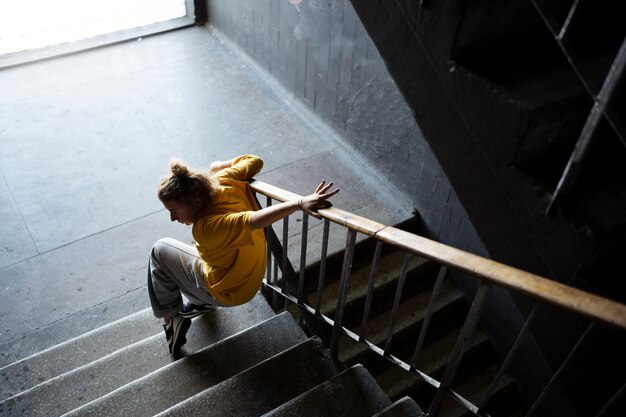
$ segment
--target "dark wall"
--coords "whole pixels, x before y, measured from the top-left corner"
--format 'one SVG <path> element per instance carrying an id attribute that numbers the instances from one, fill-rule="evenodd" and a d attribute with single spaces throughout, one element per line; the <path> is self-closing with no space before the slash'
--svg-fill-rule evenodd
<path id="1" fill-rule="evenodd" d="M 207 2 L 208 22 L 238 47 L 281 84 L 294 98 L 307 106 L 336 131 L 348 145 L 367 160 L 411 201 L 429 236 L 446 244 L 483 256 L 489 256 L 456 193 L 416 122 L 422 115 L 414 114 L 392 77 L 376 46 L 367 32 L 349 0 L 291 2 L 287 0 L 212 0 Z M 505 352 L 525 320 L 506 290 L 494 290 L 491 294 L 482 322 L 483 328 L 500 339 L 495 348 Z M 525 385 L 531 388 L 526 396 L 536 398 L 537 390 L 551 377 L 544 360 L 533 340 L 528 339 L 519 356 L 538 365 L 530 368 L 523 363 L 513 363 L 514 370 L 521 380 L 541 383 Z M 437 129 L 443 134 L 456 131 L 454 116 L 442 104 L 446 99 L 431 94 L 442 94 L 435 87 L 413 92 L 431 106 L 426 113 L 432 119 L 426 123 L 426 129 Z M 484 168 L 469 159 L 453 171 L 457 175 L 463 170 L 468 177 Z M 475 290 L 477 283 L 474 279 L 456 280 L 468 296 Z M 475 201 L 480 203 L 483 192 L 476 188 L 464 192 L 475 192 Z M 439 81 L 425 73 L 421 75 L 437 86 Z M 467 154 L 474 154 L 477 150 L 469 147 Z M 569 415 L 561 405 L 561 415 Z M 559 397 L 554 400 L 558 404 L 563 404 Z"/>
<path id="2" fill-rule="evenodd" d="M 577 124 L 551 118 L 552 114 L 580 117 L 580 100 L 570 99 L 551 106 L 549 93 L 540 95 L 538 109 L 527 106 L 529 97 L 512 99 L 524 85 L 511 83 L 511 76 L 503 77 L 508 90 L 485 78 L 484 73 L 506 64 L 526 72 L 528 62 L 546 62 L 543 58 L 519 62 L 497 58 L 509 49 L 490 44 L 491 34 L 526 30 L 522 24 L 534 18 L 513 8 L 498 19 L 480 20 L 493 11 L 502 12 L 498 2 L 489 0 L 426 3 L 422 11 L 416 7 L 421 2 L 352 0 L 207 0 L 208 22 L 337 132 L 340 137 L 408 197 L 432 239 L 539 274 L 570 282 L 594 252 L 594 239 L 563 220 L 545 217 L 543 188 L 528 180 L 528 175 L 552 175 L 541 170 L 554 164 L 531 159 L 542 136 L 558 127 L 564 133 L 576 132 Z M 549 309 L 540 311 L 532 337 L 527 337 L 511 368 L 527 391 L 522 393 L 529 400 L 535 399 L 567 351 L 581 332 L 577 324 Z M 480 325 L 491 335 L 499 352 L 506 352 L 521 327 L 531 304 L 528 300 L 513 299 L 506 290 L 493 289 Z M 574 415 L 558 383 L 546 402 L 545 415 Z M 473 53 L 486 51 L 495 47 L 494 61 L 480 67 Z M 472 293 L 477 283 L 472 279 L 457 280 L 467 295 Z M 492 28 L 484 22 L 498 21 L 503 27 Z M 471 5 L 485 7 L 487 11 L 474 12 Z M 511 0 L 506 5 L 526 4 L 531 2 Z M 541 30 L 531 33 L 543 43 Z M 514 32 L 506 41 L 517 42 Z"/>
<path id="3" fill-rule="evenodd" d="M 390 75 L 376 47 L 362 25 L 350 2 L 346 0 L 322 1 L 257 0 L 253 1 L 212 0 L 207 2 L 208 20 L 212 26 L 225 35 L 273 77 L 298 100 L 305 104 L 337 132 L 349 146 L 365 158 L 396 187 L 409 198 L 431 236 L 446 243 L 484 256 L 488 255 L 450 184 L 416 123 L 414 115 Z"/>

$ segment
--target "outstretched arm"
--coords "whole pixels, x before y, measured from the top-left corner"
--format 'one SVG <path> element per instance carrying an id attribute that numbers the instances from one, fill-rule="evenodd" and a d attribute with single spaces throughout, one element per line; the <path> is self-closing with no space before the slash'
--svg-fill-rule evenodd
<path id="1" fill-rule="evenodd" d="M 328 199 L 338 193 L 339 189 L 328 191 L 333 184 L 332 182 L 326 184 L 323 180 L 318 186 L 313 194 L 308 195 L 296 201 L 288 201 L 267 207 L 252 213 L 251 222 L 251 228 L 256 229 L 266 227 L 298 210 L 301 210 L 314 217 L 320 219 L 321 217 L 317 212 L 317 210 L 333 206 Z"/>
<path id="2" fill-rule="evenodd" d="M 231 167 L 234 161 L 234 158 L 226 161 L 215 161 L 210 164 L 209 172 L 209 176 L 210 176 L 225 168 Z"/>

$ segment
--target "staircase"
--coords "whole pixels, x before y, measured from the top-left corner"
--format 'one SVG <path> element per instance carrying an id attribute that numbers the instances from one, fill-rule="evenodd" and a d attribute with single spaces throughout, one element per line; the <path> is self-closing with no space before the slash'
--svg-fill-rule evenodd
<path id="1" fill-rule="evenodd" d="M 410 364 L 417 340 L 435 284 L 439 268 L 431 261 L 415 256 L 409 262 L 389 353 Z M 449 280 L 445 280 L 435 303 L 425 342 L 415 365 L 419 370 L 440 381 L 468 311 L 469 305 L 461 292 Z M 347 366 L 363 365 L 372 375 L 378 384 L 393 402 L 409 397 L 426 409 L 431 404 L 435 390 L 414 373 L 408 372 L 348 337 L 342 335 L 339 340 L 339 359 Z M 371 308 L 364 336 L 380 348 L 384 348 L 390 321 L 393 301 L 404 260 L 403 252 L 389 248 L 383 250 L 377 270 Z M 487 336 L 479 328 L 471 338 L 452 389 L 475 404 L 479 404 L 495 376 L 500 364 Z M 360 334 L 374 248 L 371 240 L 357 244 L 349 286 L 344 312 L 343 325 L 356 334 Z M 495 416 L 514 417 L 526 415 L 524 406 L 512 378 L 504 377 L 495 389 L 485 411 L 489 415 Z M 327 274 L 321 300 L 320 313 L 334 319 L 338 295 L 342 256 L 338 254 L 327 259 Z M 308 287 L 306 291 L 309 304 L 315 307 L 317 296 L 316 288 L 319 264 L 306 270 Z M 474 415 L 452 400 L 447 399 L 438 415 L 447 417 L 466 416 Z M 313 330 L 328 344 L 331 330 L 329 325 L 321 329 L 317 325 Z M 299 318 L 300 312 L 294 304 L 288 308 L 294 318 Z"/>
<path id="2" fill-rule="evenodd" d="M 306 336 L 288 313 L 275 314 L 262 296 L 258 296 L 248 304 L 233 308 L 223 308 L 194 319 L 187 336 L 188 341 L 177 358 L 169 355 L 160 322 L 146 309 L 8 365 L 0 370 L 2 380 L 0 414 L 4 416 L 157 416 L 285 416 L 289 415 L 308 416 L 336 415 L 357 416 L 418 416 L 422 412 L 412 400 L 404 398 L 392 403 L 363 365 L 353 364 L 348 367 L 332 359 L 318 338 Z"/>

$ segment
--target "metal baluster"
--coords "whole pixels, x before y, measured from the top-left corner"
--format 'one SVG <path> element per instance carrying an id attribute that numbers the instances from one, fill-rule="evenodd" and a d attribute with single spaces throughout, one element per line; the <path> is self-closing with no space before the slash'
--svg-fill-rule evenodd
<path id="1" fill-rule="evenodd" d="M 405 255 L 403 264 L 399 280 L 396 289 L 390 322 L 386 339 L 384 347 L 384 355 L 386 356 L 389 352 L 394 331 L 395 323 L 404 285 L 409 263 L 412 254 L 408 252 Z"/>
<path id="2" fill-rule="evenodd" d="M 590 323 L 589 325 L 570 352 L 561 365 L 557 371 L 552 377 L 544 389 L 538 397 L 526 416 L 529 417 L 533 415 L 551 388 L 553 384 L 557 381 L 560 375 L 566 368 L 574 354 L 581 345 L 583 341 L 594 327 L 594 323 Z"/>
<path id="3" fill-rule="evenodd" d="M 447 267 L 443 264 L 440 268 L 426 312 L 420 331 L 420 333 L 411 359 L 410 364 L 415 367 L 417 366 L 417 361 L 422 348 L 436 302 L 439 297 L 445 276 L 447 272 Z"/>
<path id="4" fill-rule="evenodd" d="M 451 355 L 450 361 L 445 371 L 441 382 L 432 402 L 428 413 L 429 417 L 436 417 L 442 404 L 443 396 L 450 386 L 462 359 L 466 342 L 470 339 L 474 331 L 485 303 L 490 286 L 481 282 L 473 301 L 455 346 Z"/>
<path id="5" fill-rule="evenodd" d="M 288 294 L 288 282 L 289 276 L 288 269 L 289 271 L 288 248 L 288 239 L 289 215 L 283 218 L 283 254 L 282 285 L 282 290 L 284 294 Z M 285 297 L 285 303 L 284 308 L 287 309 L 289 305 L 289 300 Z"/>
<path id="6" fill-rule="evenodd" d="M 305 278 L 306 260 L 306 256 L 308 233 L 308 214 L 304 212 L 303 213 L 302 229 L 301 240 L 300 267 L 297 294 L 297 298 L 298 304 L 302 304 L 304 297 L 304 286 Z M 299 316 L 299 324 L 302 328 L 304 325 L 304 317 L 305 311 L 301 310 Z"/>
<path id="7" fill-rule="evenodd" d="M 552 33 L 560 48 L 580 81 L 590 96 L 597 104 L 605 94 L 602 90 L 606 90 L 610 80 L 614 80 L 611 84 L 618 85 L 620 76 L 624 71 L 624 49 L 626 42 L 625 38 L 616 56 L 602 87 L 600 88 L 594 80 L 589 77 L 585 77 L 581 71 L 582 66 L 574 48 L 569 43 L 565 35 L 571 20 L 578 6 L 578 0 L 573 3 L 566 21 L 563 27 L 559 29 L 556 20 L 540 6 L 536 0 L 531 1 L 546 25 Z M 612 106 L 606 105 L 602 105 L 602 114 L 611 126 L 621 141 L 626 147 L 626 127 L 621 118 Z M 609 93 L 617 88 L 610 87 Z M 593 110 L 589 117 L 592 118 Z M 608 99 L 601 101 L 610 101 Z"/>
<path id="8" fill-rule="evenodd" d="M 340 292 L 337 300 L 337 304 L 335 312 L 334 323 L 331 336 L 330 350 L 333 358 L 338 358 L 338 344 L 339 334 L 341 330 L 345 303 L 348 287 L 354 253 L 356 237 L 356 231 L 354 230 L 348 229 L 346 244 L 346 248 L 344 254 L 344 259 L 342 269 L 340 285 Z"/>
<path id="9" fill-rule="evenodd" d="M 297 295 L 298 303 L 302 303 L 304 296 L 304 282 L 305 278 L 306 258 L 307 245 L 308 233 L 308 223 L 309 215 L 303 211 L 302 230 L 302 234 L 300 260 L 300 267 L 299 276 L 298 291 Z"/>
<path id="10" fill-rule="evenodd" d="M 551 32 L 562 52 L 590 97 L 594 98 L 599 88 L 593 80 L 585 78 L 581 72 L 579 63 L 580 59 L 576 55 L 574 50 L 568 42 L 566 37 L 559 38 L 562 28 L 559 28 L 559 25 L 556 19 L 548 12 L 540 6 L 537 0 L 531 0 L 531 2 L 544 22 L 546 26 Z"/>
<path id="11" fill-rule="evenodd" d="M 273 257 L 273 262 L 274 278 L 276 282 L 278 279 L 278 274 L 279 268 L 278 261 L 274 258 Z M 274 294 L 273 300 L 274 302 L 274 307 L 277 311 L 278 309 L 278 292 L 274 290 L 273 292 Z"/>
<path id="12" fill-rule="evenodd" d="M 315 313 L 319 315 L 321 306 L 323 289 L 324 285 L 325 277 L 326 264 L 328 244 L 329 236 L 330 220 L 324 218 L 324 227 L 323 231 L 322 244 L 320 266 L 319 278 L 318 279 L 317 296 L 315 308 Z"/>
<path id="13" fill-rule="evenodd" d="M 626 144 L 626 137 L 620 131 L 623 126 L 618 127 L 619 122 L 613 123 L 613 119 L 607 117 L 606 111 L 611 101 L 615 95 L 621 78 L 626 71 L 626 38 L 625 38 L 606 78 L 602 87 L 595 100 L 594 104 L 559 182 L 550 201 L 547 212 L 550 213 L 553 211 L 554 203 L 565 193 L 571 189 L 578 178 L 582 169 L 584 159 L 588 152 L 595 137 L 595 133 L 603 118 L 610 122 L 613 129 L 620 138 L 625 146 Z"/>
<path id="14" fill-rule="evenodd" d="M 381 255 L 383 243 L 382 241 L 378 241 L 376 246 L 374 255 L 370 271 L 368 287 L 362 321 L 360 335 L 359 334 L 360 340 L 364 340 L 370 310 L 373 297 L 373 292 L 375 277 L 377 272 L 379 260 Z"/>
<path id="15" fill-rule="evenodd" d="M 622 386 L 600 411 L 596 417 L 603 417 L 611 408 L 623 394 L 626 390 L 626 384 L 623 384 Z"/>
<path id="16" fill-rule="evenodd" d="M 565 21 L 558 34 L 559 35 L 556 35 L 556 31 L 554 29 L 553 34 L 555 34 L 558 41 L 563 41 L 564 38 L 566 34 L 570 24 L 573 19 L 578 6 L 580 0 L 574 0 L 574 1 L 571 6 Z"/>
<path id="17" fill-rule="evenodd" d="M 478 408 L 479 412 L 483 411 L 491 397 L 498 383 L 508 367 L 512 359 L 516 353 L 523 339 L 523 336 L 527 329 L 534 319 L 537 309 L 538 311 L 539 303 L 536 303 L 533 307 L 511 348 L 497 374 L 488 388 Z"/>
<path id="18" fill-rule="evenodd" d="M 266 226 L 266 230 L 267 256 L 267 266 L 266 264 L 267 272 L 267 279 L 268 283 L 273 284 L 278 280 L 277 272 L 272 276 L 272 258 L 273 260 L 272 251 L 272 239 L 273 233 L 269 232 L 273 225 Z M 272 290 L 272 307 L 277 309 L 278 296 L 277 292 Z M 266 198 L 266 207 L 270 207 L 272 204 L 272 198 L 268 196 Z"/>

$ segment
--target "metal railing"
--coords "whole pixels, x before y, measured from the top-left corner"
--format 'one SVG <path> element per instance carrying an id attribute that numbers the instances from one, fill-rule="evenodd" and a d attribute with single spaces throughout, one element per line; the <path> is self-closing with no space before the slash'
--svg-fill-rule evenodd
<path id="1" fill-rule="evenodd" d="M 623 79 L 626 72 L 626 36 L 622 41 L 600 87 L 592 78 L 584 74 L 582 61 L 568 38 L 572 21 L 576 18 L 585 15 L 584 4 L 590 0 L 573 0 L 570 5 L 569 11 L 564 21 L 560 22 L 549 9 L 547 2 L 540 0 L 530 0 L 546 25 L 567 61 L 589 96 L 593 101 L 593 105 L 571 155 L 548 205 L 547 212 L 551 213 L 554 209 L 556 201 L 573 188 L 580 175 L 582 165 L 596 137 L 600 123 L 604 118 L 624 146 L 626 146 L 626 125 L 614 105 L 619 86 Z"/>
<path id="2" fill-rule="evenodd" d="M 589 325 L 529 409 L 526 416 L 532 416 L 556 383 L 576 352 L 595 326 L 608 326 L 626 333 L 626 306 L 610 300 L 437 242 L 332 207 L 319 211 L 323 219 L 320 265 L 315 303 L 309 303 L 304 293 L 308 230 L 308 216 L 303 213 L 299 272 L 297 275 L 288 257 L 287 249 L 289 241 L 289 216 L 283 219 L 282 246 L 271 227 L 266 229 L 268 240 L 268 259 L 265 286 L 273 292 L 274 302 L 279 295 L 288 303 L 295 303 L 303 311 L 332 327 L 330 342 L 331 353 L 337 358 L 340 334 L 353 339 L 406 371 L 416 375 L 437 390 L 428 409 L 428 416 L 438 415 L 445 394 L 476 415 L 487 416 L 484 410 L 498 384 L 519 348 L 522 340 L 536 316 L 537 308 L 542 305 L 556 306 L 567 313 L 589 319 Z M 535 304 L 490 386 L 485 392 L 479 404 L 472 403 L 451 388 L 454 379 L 464 354 L 466 346 L 477 326 L 491 287 L 499 287 L 534 298 Z M 441 380 L 437 380 L 416 367 L 437 299 L 440 293 L 448 269 L 460 271 L 478 279 L 480 284 L 472 302 Z M 416 255 L 435 261 L 440 267 L 411 359 L 406 361 L 394 356 L 390 351 L 400 300 L 407 276 L 409 258 Z M 396 288 L 387 335 L 382 348 L 364 337 L 372 303 L 372 293 L 383 244 L 405 251 L 404 262 Z M 368 286 L 360 331 L 356 332 L 343 325 L 344 310 L 358 233 L 376 240 L 376 245 L 370 271 Z M 347 233 L 340 279 L 340 288 L 333 319 L 325 315 L 320 310 L 328 252 L 329 232 L 331 223 L 346 229 Z M 259 181 L 251 183 L 253 191 L 266 197 L 266 206 L 270 206 L 274 200 L 281 202 L 299 199 L 301 196 Z M 597 415 L 602 416 L 620 397 L 626 389 L 626 384 L 621 386 Z M 298 280 L 289 287 L 289 279 L 279 279 L 279 269 L 283 277 L 293 277 Z"/>

